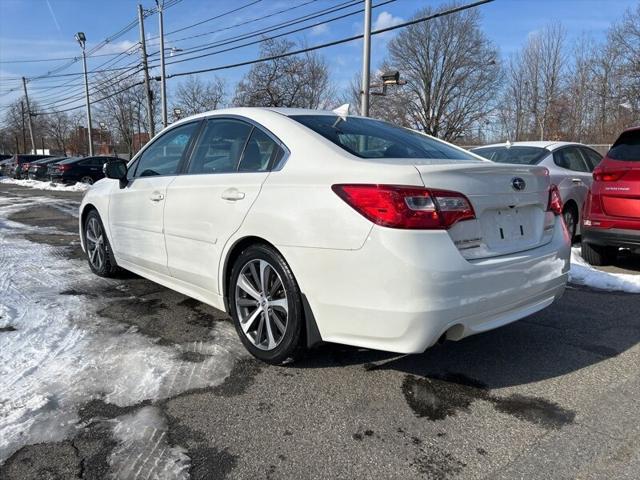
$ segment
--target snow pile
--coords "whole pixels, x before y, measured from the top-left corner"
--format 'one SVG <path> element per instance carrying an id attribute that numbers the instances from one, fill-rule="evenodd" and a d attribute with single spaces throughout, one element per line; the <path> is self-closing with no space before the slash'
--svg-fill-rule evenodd
<path id="1" fill-rule="evenodd" d="M 11 184 L 42 190 L 76 192 L 84 192 L 91 186 L 87 184 L 78 182 L 72 185 L 64 185 L 46 181 L 30 180 L 21 180 L 8 178 L 0 179 L 0 183 Z"/>
<path id="2" fill-rule="evenodd" d="M 580 251 L 580 247 L 573 247 L 571 255 L 571 267 L 569 275 L 569 279 L 571 282 L 595 288 L 614 291 L 620 291 L 632 293 L 640 293 L 640 275 L 616 273 L 611 273 L 596 269 L 587 263 L 581 256 Z"/>
<path id="3" fill-rule="evenodd" d="M 167 428 L 166 423 L 157 408 L 148 406 L 143 408 L 132 414 L 119 417 L 115 422 L 113 433 L 115 439 L 119 442 L 119 446 L 114 449 L 108 460 L 113 478 L 118 480 L 137 479 L 142 473 L 145 478 L 181 480 L 189 478 L 188 470 L 190 466 L 190 459 L 181 447 L 169 447 L 166 436 Z"/>
<path id="4" fill-rule="evenodd" d="M 6 220 L 9 212 L 32 205 L 42 199 L 0 199 L 0 325 L 16 328 L 0 333 L 0 464 L 21 447 L 27 444 L 62 440 L 72 435 L 77 427 L 79 408 L 90 400 L 98 399 L 121 406 L 133 405 L 148 399 L 154 400 L 171 397 L 190 389 L 214 386 L 223 382 L 230 372 L 236 359 L 245 355 L 231 324 L 218 321 L 211 338 L 194 344 L 172 346 L 158 345 L 156 340 L 138 333 L 136 328 L 100 317 L 95 313 L 117 299 L 92 298 L 79 295 L 64 295 L 64 291 L 90 289 L 96 291 L 117 286 L 115 281 L 102 279 L 91 274 L 85 262 L 69 260 L 60 255 L 60 249 L 27 241 L 16 234 L 47 230 L 28 227 Z M 196 350 L 203 354 L 204 361 L 192 362 L 183 359 L 185 350 Z M 169 461 L 157 457 L 151 461 L 165 464 Z M 177 452 L 169 452 L 173 459 Z"/>

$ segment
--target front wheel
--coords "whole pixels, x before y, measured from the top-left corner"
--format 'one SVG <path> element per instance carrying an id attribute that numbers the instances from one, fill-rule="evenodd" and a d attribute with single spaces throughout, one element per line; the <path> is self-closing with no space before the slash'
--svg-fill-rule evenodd
<path id="1" fill-rule="evenodd" d="M 103 277 L 112 277 L 118 270 L 118 268 L 108 239 L 99 215 L 94 209 L 87 216 L 84 226 L 84 237 L 89 266 L 94 273 Z"/>
<path id="2" fill-rule="evenodd" d="M 292 272 L 281 254 L 274 249 L 265 245 L 254 245 L 243 251 L 234 263 L 228 290 L 228 302 L 235 327 L 242 342 L 249 352 L 257 358 L 270 364 L 279 364 L 288 359 L 296 356 L 299 350 L 303 321 L 303 312 L 300 291 Z"/>
<path id="3" fill-rule="evenodd" d="M 92 185 L 94 182 L 93 178 L 89 176 L 85 176 L 80 179 L 80 182 L 85 184 Z"/>

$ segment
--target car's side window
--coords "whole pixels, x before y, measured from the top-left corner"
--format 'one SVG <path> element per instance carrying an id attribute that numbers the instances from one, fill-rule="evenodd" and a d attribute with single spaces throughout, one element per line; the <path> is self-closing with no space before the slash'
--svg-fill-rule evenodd
<path id="1" fill-rule="evenodd" d="M 238 172 L 260 172 L 267 171 L 279 148 L 278 144 L 268 135 L 258 128 L 254 128 L 248 141 L 238 168 Z"/>
<path id="2" fill-rule="evenodd" d="M 581 172 L 587 172 L 589 171 L 585 162 L 580 152 L 577 147 L 567 147 L 554 152 L 554 163 L 560 167 L 574 171 Z"/>
<path id="3" fill-rule="evenodd" d="M 187 173 L 194 174 L 228 173 L 237 171 L 237 167 L 253 126 L 241 121 L 232 119 L 209 119 L 193 152 Z"/>
<path id="4" fill-rule="evenodd" d="M 591 173 L 595 168 L 602 160 L 602 156 L 597 152 L 589 148 L 582 148 L 581 150 L 587 162 L 588 168 Z"/>
<path id="5" fill-rule="evenodd" d="M 152 143 L 142 154 L 137 163 L 134 176 L 137 177 L 167 175 L 173 175 L 177 174 L 178 167 L 181 159 L 190 142 L 192 136 L 197 130 L 198 122 L 193 122 L 176 127 L 164 134 Z"/>

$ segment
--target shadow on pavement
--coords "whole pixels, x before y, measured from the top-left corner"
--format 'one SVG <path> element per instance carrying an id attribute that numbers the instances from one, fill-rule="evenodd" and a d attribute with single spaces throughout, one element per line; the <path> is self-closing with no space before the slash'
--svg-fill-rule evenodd
<path id="1" fill-rule="evenodd" d="M 433 347 L 422 354 L 402 355 L 327 344 L 311 352 L 306 358 L 292 365 L 292 368 L 322 368 L 361 364 L 367 369 L 393 369 L 421 377 L 439 378 L 456 376 L 477 382 L 491 389 L 525 384 L 561 376 L 584 368 L 620 354 L 640 342 L 640 295 L 598 291 L 571 287 L 559 302 L 545 310 L 520 321 L 490 332 L 466 338 L 458 342 L 449 342 Z"/>

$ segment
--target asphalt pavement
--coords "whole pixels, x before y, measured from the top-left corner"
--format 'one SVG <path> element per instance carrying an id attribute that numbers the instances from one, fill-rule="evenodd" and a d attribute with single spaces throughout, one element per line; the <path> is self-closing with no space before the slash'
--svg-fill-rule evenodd
<path id="1" fill-rule="evenodd" d="M 334 345 L 322 345 L 296 363 L 274 368 L 246 357 L 236 362 L 228 378 L 219 386 L 189 391 L 154 403 L 166 420 L 169 446 L 180 446 L 191 460 L 189 472 L 192 479 L 275 479 L 378 478 L 382 479 L 571 478 L 638 478 L 640 455 L 640 295 L 600 291 L 570 284 L 563 298 L 548 309 L 500 329 L 455 342 L 447 342 L 418 355 L 400 355 Z M 143 334 L 169 344 L 196 342 L 206 337 L 216 322 L 230 322 L 224 313 L 134 275 L 123 275 L 112 290 L 106 290 L 97 283 L 82 285 L 65 295 L 112 296 L 112 301 L 97 314 L 115 321 L 132 324 Z M 0 467 L 0 479 L 30 479 L 105 478 L 109 471 L 108 458 L 116 443 L 108 426 L 109 419 L 138 410 L 151 402 L 122 408 L 95 399 L 80 408 L 81 424 L 75 436 L 62 441 L 22 447 Z M 11 215 L 10 220 L 36 226 L 54 226 L 63 232 L 77 232 L 77 220 L 70 214 L 41 202 Z M 26 240 L 55 246 L 71 260 L 83 257 L 76 236 L 32 233 Z M 0 184 L 1 197 L 46 197 L 76 205 L 82 194 L 41 191 Z M 640 274 L 640 261 L 627 255 L 609 270 Z M 192 354 L 190 361 L 202 362 L 201 354 Z"/>

